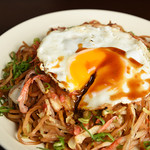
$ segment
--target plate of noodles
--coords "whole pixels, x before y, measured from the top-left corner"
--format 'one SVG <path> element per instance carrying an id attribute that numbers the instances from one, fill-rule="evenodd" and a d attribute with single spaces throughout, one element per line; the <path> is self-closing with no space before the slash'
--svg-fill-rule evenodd
<path id="1" fill-rule="evenodd" d="M 1 126 L 0 131 L 0 144 L 5 148 L 9 150 L 14 149 L 31 150 L 35 149 L 52 150 L 70 150 L 74 149 L 81 150 L 96 150 L 100 149 L 104 150 L 121 149 L 125 150 L 130 149 L 150 149 L 150 134 L 149 130 L 150 126 L 150 99 L 149 95 L 150 91 L 150 32 L 150 21 L 131 15 L 117 12 L 102 10 L 90 10 L 70 10 L 51 13 L 34 18 L 20 24 L 9 30 L 0 36 L 1 53 L 0 60 L 1 79 L 0 82 L 0 122 Z"/>

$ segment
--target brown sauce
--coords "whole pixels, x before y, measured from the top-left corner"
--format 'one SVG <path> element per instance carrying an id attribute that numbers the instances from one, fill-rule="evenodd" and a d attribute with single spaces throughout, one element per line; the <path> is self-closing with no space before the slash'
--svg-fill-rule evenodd
<path id="1" fill-rule="evenodd" d="M 62 56 L 58 57 L 58 59 L 59 61 L 63 61 L 64 57 L 65 56 Z"/>
<path id="2" fill-rule="evenodd" d="M 90 88 L 89 89 L 87 93 L 90 93 L 99 91 L 104 89 L 108 87 L 113 87 L 117 85 L 122 79 L 124 74 L 125 69 L 125 65 L 120 56 L 120 52 L 117 48 L 116 52 L 114 52 L 116 48 L 108 48 L 107 52 L 106 49 L 107 48 L 101 48 L 101 50 L 105 51 L 106 55 L 106 56 L 104 60 L 98 67 L 96 72 L 96 76 L 94 81 Z M 118 51 L 119 53 L 119 54 L 117 53 Z M 113 51 L 110 51 L 111 50 Z"/>
<path id="3" fill-rule="evenodd" d="M 133 58 L 129 58 L 129 61 L 133 64 L 131 65 L 135 65 L 133 66 L 138 68 L 143 66 L 143 64 L 141 64 L 134 59 Z"/>
<path id="4" fill-rule="evenodd" d="M 62 84 L 63 84 L 64 87 L 68 87 L 68 84 L 64 81 L 59 82 Z"/>
<path id="5" fill-rule="evenodd" d="M 59 63 L 54 66 L 51 68 L 59 68 L 60 67 Z"/>
<path id="6" fill-rule="evenodd" d="M 124 97 L 128 97 L 128 99 L 133 100 L 137 99 L 138 98 L 142 98 L 144 97 L 149 93 L 150 89 L 150 88 L 146 90 L 144 90 L 142 86 L 144 83 L 144 82 L 141 78 L 141 74 L 143 73 L 143 69 L 140 73 L 138 73 L 132 78 L 127 81 L 127 85 L 129 89 L 129 92 L 127 93 L 123 92 L 123 91 L 120 87 L 120 92 L 119 92 L 116 94 L 111 96 L 111 100 L 120 99 L 118 98 Z"/>
<path id="7" fill-rule="evenodd" d="M 78 46 L 78 48 L 76 52 L 77 53 L 83 50 L 87 49 L 88 48 L 84 48 L 82 43 L 79 43 Z"/>
<path id="8" fill-rule="evenodd" d="M 61 56 L 56 59 L 58 59 L 58 63 L 54 66 L 51 68 L 59 68 L 60 66 L 60 62 L 63 61 L 64 57 L 65 56 Z"/>
<path id="9" fill-rule="evenodd" d="M 140 72 L 135 74 L 132 78 L 128 79 L 125 77 L 125 73 L 131 73 L 131 67 L 133 67 L 135 71 L 135 73 L 137 69 L 144 66 L 132 58 L 126 58 L 126 52 L 119 49 L 117 48 L 109 47 L 107 48 L 99 48 L 100 50 L 105 52 L 106 56 L 102 63 L 98 66 L 95 73 L 95 77 L 94 81 L 87 91 L 85 95 L 83 97 L 88 94 L 90 98 L 91 96 L 92 98 L 92 93 L 95 92 L 101 91 L 107 88 L 110 90 L 114 89 L 118 92 L 115 94 L 110 96 L 110 98 L 112 101 L 117 100 L 123 97 L 126 97 L 131 100 L 134 100 L 138 98 L 142 98 L 146 96 L 150 91 L 150 86 L 149 89 L 145 90 L 142 86 L 144 83 L 143 79 L 141 79 L 141 74 L 145 73 L 144 72 L 143 70 Z M 129 92 L 125 92 L 124 93 L 122 85 L 126 82 L 129 89 Z M 81 101 L 79 105 L 80 108 L 86 105 L 87 105 L 81 98 Z M 129 66 L 126 64 L 124 60 L 126 60 L 129 62 Z M 145 80 L 145 81 L 150 83 L 150 80 Z M 88 63 L 87 67 L 89 68 L 90 66 Z M 81 50 L 81 48 L 78 49 Z"/>

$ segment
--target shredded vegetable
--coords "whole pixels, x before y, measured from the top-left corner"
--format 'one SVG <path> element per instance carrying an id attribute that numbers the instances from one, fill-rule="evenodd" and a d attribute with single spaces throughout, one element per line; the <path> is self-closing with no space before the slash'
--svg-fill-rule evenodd
<path id="1" fill-rule="evenodd" d="M 44 150 L 51 150 L 49 149 L 40 147 L 36 147 L 39 149 Z"/>
<path id="2" fill-rule="evenodd" d="M 93 135 L 93 140 L 97 142 L 101 141 L 104 142 L 108 141 L 113 142 L 114 140 L 114 139 L 110 133 L 106 133 L 103 132 Z M 109 138 L 109 140 L 104 138 L 108 136 Z"/>
<path id="3" fill-rule="evenodd" d="M 6 106 L 1 106 L 0 109 L 0 116 L 3 116 L 5 114 L 3 113 L 7 113 L 13 108 L 10 108 Z"/>
<path id="4" fill-rule="evenodd" d="M 63 150 L 65 147 L 64 137 L 59 137 L 59 141 L 55 142 L 53 145 L 54 150 Z"/>
<path id="5" fill-rule="evenodd" d="M 105 121 L 102 117 L 96 116 L 97 119 L 100 120 L 101 124 L 104 125 L 105 123 Z"/>
<path id="6" fill-rule="evenodd" d="M 145 141 L 143 142 L 144 148 L 145 150 L 149 150 L 150 148 L 150 141 Z"/>
<path id="7" fill-rule="evenodd" d="M 80 118 L 78 119 L 81 123 L 86 124 L 90 123 L 89 122 L 89 119 L 85 118 Z"/>

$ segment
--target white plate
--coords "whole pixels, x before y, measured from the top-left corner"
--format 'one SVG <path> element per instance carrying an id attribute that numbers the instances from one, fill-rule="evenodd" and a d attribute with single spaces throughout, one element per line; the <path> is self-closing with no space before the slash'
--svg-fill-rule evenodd
<path id="1" fill-rule="evenodd" d="M 7 32 L 0 36 L 0 71 L 9 60 L 9 54 L 10 52 L 18 49 L 18 47 L 22 44 L 22 40 L 30 44 L 36 36 L 42 38 L 50 28 L 51 27 L 64 26 L 68 26 L 77 25 L 82 23 L 86 21 L 89 21 L 94 19 L 107 24 L 110 20 L 112 23 L 116 23 L 123 26 L 126 31 L 132 31 L 136 34 L 141 35 L 145 34 L 146 35 L 150 35 L 150 21 L 137 17 L 127 14 L 117 12 L 101 10 L 71 10 L 67 11 L 64 11 L 52 13 L 41 16 L 34 18 L 22 23 L 7 31 Z M 24 150 L 28 149 L 31 150 L 36 149 L 37 146 L 26 146 L 19 143 L 16 139 L 16 127 L 14 123 L 8 120 L 4 117 L 0 117 L 0 144 L 7 149 L 10 150 L 14 149 L 15 150 Z"/>

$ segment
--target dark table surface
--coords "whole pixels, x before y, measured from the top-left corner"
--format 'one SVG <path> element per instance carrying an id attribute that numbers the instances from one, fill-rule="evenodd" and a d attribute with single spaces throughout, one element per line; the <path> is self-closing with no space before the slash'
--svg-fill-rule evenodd
<path id="1" fill-rule="evenodd" d="M 149 7 L 150 1 L 148 0 L 0 0 L 0 35 L 9 29 L 18 24 L 24 21 L 29 19 L 43 14 L 62 10 L 73 9 L 100 9 L 117 11 L 127 13 L 144 18 L 150 20 L 150 16 Z"/>
<path id="2" fill-rule="evenodd" d="M 123 0 L 125 1 L 117 0 L 0 0 L 0 35 L 2 34 L 9 29 L 18 24 L 24 21 L 29 19 L 43 14 L 62 10 L 75 9 L 97 9 L 110 10 L 131 14 L 149 20 L 150 20 L 150 12 L 149 7 L 150 1 L 148 0 Z"/>

